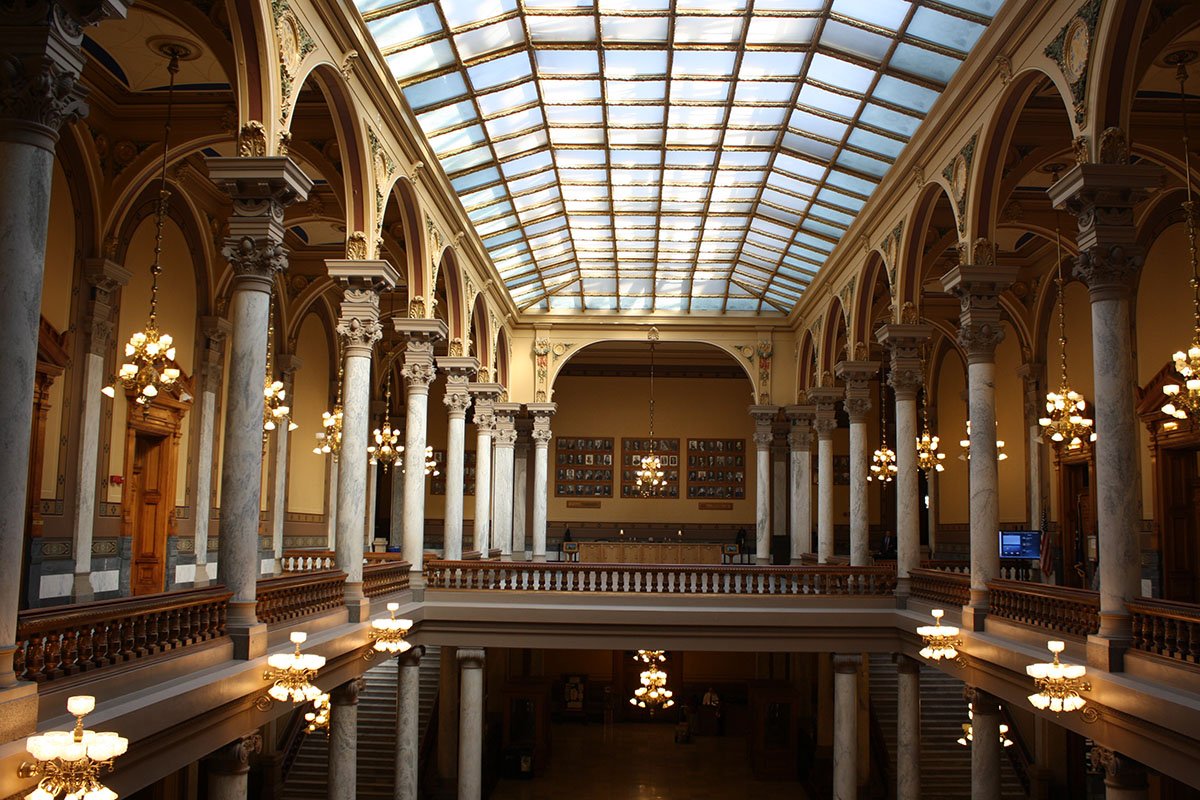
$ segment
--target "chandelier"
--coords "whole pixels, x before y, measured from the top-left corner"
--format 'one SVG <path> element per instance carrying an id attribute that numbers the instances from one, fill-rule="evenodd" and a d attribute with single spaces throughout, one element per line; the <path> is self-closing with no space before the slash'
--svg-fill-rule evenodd
<path id="1" fill-rule="evenodd" d="M 965 451 L 959 456 L 960 460 L 970 461 L 970 444 L 971 424 L 969 419 L 966 423 L 966 437 L 959 442 L 960 447 Z M 1004 440 L 996 439 L 997 461 L 1002 461 L 1007 459 L 1008 455 L 1003 452 L 1005 445 Z"/>
<path id="2" fill-rule="evenodd" d="M 1168 398 L 1161 410 L 1167 415 L 1177 419 L 1185 419 L 1190 416 L 1194 421 L 1200 413 L 1200 273 L 1198 269 L 1196 235 L 1196 206 L 1193 200 L 1191 182 L 1187 106 L 1186 101 L 1186 82 L 1188 75 L 1185 64 L 1195 56 L 1190 51 L 1182 51 L 1168 55 L 1166 63 L 1174 63 L 1177 67 L 1176 77 L 1179 81 L 1183 123 L 1184 173 L 1187 199 L 1183 206 L 1185 212 L 1188 232 L 1193 300 L 1193 341 L 1186 351 L 1181 350 L 1173 354 L 1174 369 L 1184 378 L 1184 385 L 1170 384 L 1163 386 L 1163 392 Z"/>
<path id="3" fill-rule="evenodd" d="M 961 745 L 969 747 L 973 739 L 973 726 L 971 722 L 962 723 L 963 736 L 956 741 Z M 1014 744 L 1013 740 L 1008 738 L 1007 734 L 1010 729 L 1007 724 L 1001 723 L 999 726 L 999 739 L 1002 747 L 1009 747 Z M 973 721 L 973 704 L 968 703 L 968 719 Z"/>
<path id="4" fill-rule="evenodd" d="M 1080 692 L 1091 691 L 1090 683 L 1084 679 L 1087 668 L 1083 665 L 1064 664 L 1059 661 L 1059 654 L 1066 648 L 1063 641 L 1049 641 L 1046 646 L 1053 655 L 1053 661 L 1046 663 L 1037 663 L 1026 667 L 1027 674 L 1033 678 L 1038 692 L 1027 697 L 1031 704 L 1039 710 L 1050 710 L 1056 713 L 1077 711 L 1085 706 L 1086 700 L 1081 697 Z"/>
<path id="5" fill-rule="evenodd" d="M 293 653 L 272 653 L 267 660 L 268 668 L 263 679 L 274 682 L 267 692 L 269 698 L 282 702 L 289 700 L 294 704 L 315 701 L 323 692 L 311 682 L 326 662 L 325 657 L 315 654 L 301 654 L 300 647 L 307 639 L 307 633 L 297 631 L 290 634 L 290 641 L 296 646 Z"/>
<path id="6" fill-rule="evenodd" d="M 945 659 L 958 660 L 958 648 L 962 646 L 962 641 L 959 637 L 959 628 L 952 626 L 942 626 L 941 621 L 945 611 L 941 609 L 935 609 L 930 612 L 935 621 L 934 625 L 919 626 L 916 630 L 917 634 L 922 637 L 923 648 L 918 652 L 922 657 L 929 660 L 938 661 Z"/>
<path id="7" fill-rule="evenodd" d="M 941 462 L 946 458 L 945 453 L 939 451 L 940 440 L 938 436 L 931 434 L 928 418 L 928 398 L 929 390 L 928 385 L 923 385 L 921 395 L 922 433 L 916 440 L 917 460 L 917 467 L 928 475 L 932 471 L 940 472 L 944 471 L 944 466 Z M 924 348 L 921 350 L 921 370 L 924 381 L 926 373 Z"/>
<path id="8" fill-rule="evenodd" d="M 113 761 L 127 751 L 129 740 L 112 732 L 98 732 L 84 729 L 84 717 L 95 709 L 95 697 L 82 695 L 69 697 L 67 701 L 68 711 L 77 719 L 73 731 L 53 731 L 28 737 L 26 741 L 26 749 L 34 761 L 22 763 L 18 771 L 20 778 L 40 778 L 36 789 L 24 796 L 29 800 L 56 800 L 60 797 L 76 800 L 116 800 L 118 794 L 102 784 L 99 779 L 102 770 L 113 771 Z"/>
<path id="9" fill-rule="evenodd" d="M 437 462 L 434 457 L 432 445 L 427 445 L 425 449 L 425 456 L 424 471 L 426 476 L 431 476 L 436 477 L 440 475 Z"/>
<path id="10" fill-rule="evenodd" d="M 645 497 L 656 496 L 665 486 L 664 472 L 661 459 L 655 452 L 654 425 L 654 413 L 655 341 L 658 332 L 652 329 L 650 343 L 650 383 L 649 406 L 649 452 L 641 457 L 636 472 L 636 488 L 640 496 Z"/>
<path id="11" fill-rule="evenodd" d="M 647 664 L 658 662 L 665 663 L 666 659 L 665 651 L 661 650 L 638 650 L 634 656 L 634 660 Z"/>
<path id="12" fill-rule="evenodd" d="M 373 642 L 374 651 L 395 655 L 401 654 L 409 650 L 411 646 L 405 638 L 413 623 L 411 619 L 397 619 L 395 615 L 400 606 L 398 602 L 389 602 L 386 607 L 391 617 L 373 619 L 369 635 Z"/>
<path id="13" fill-rule="evenodd" d="M 881 400 L 881 417 L 880 421 L 881 447 L 874 451 L 867 480 L 886 484 L 892 481 L 898 472 L 895 451 L 888 447 L 886 431 L 887 423 L 887 406 L 882 379 L 880 392 Z"/>
<path id="14" fill-rule="evenodd" d="M 169 207 L 170 192 L 167 186 L 167 168 L 175 81 L 181 58 L 189 55 L 188 51 L 177 45 L 170 45 L 162 51 L 170 58 L 167 69 L 170 77 L 167 95 L 167 109 L 163 135 L 163 151 L 160 170 L 159 195 L 155 216 L 155 233 L 154 256 L 150 267 L 151 281 L 151 295 L 149 317 L 144 328 L 132 334 L 124 349 L 125 360 L 113 381 L 101 390 L 106 397 L 115 398 L 117 384 L 135 395 L 135 402 L 145 408 L 151 404 L 161 391 L 175 384 L 182 372 L 174 365 L 176 352 L 171 335 L 160 331 L 157 324 L 158 280 L 162 269 L 160 260 L 163 241 L 163 231 Z"/>
<path id="15" fill-rule="evenodd" d="M 330 694 L 323 693 L 313 700 L 314 710 L 306 713 L 304 717 L 306 724 L 305 733 L 310 734 L 324 730 L 328 735 L 330 723 Z"/>
<path id="16" fill-rule="evenodd" d="M 268 333 L 266 363 L 266 376 L 264 382 L 264 399 L 263 422 L 264 438 L 287 420 L 287 431 L 295 431 L 299 426 L 289 419 L 290 411 L 283 382 L 274 378 L 273 361 L 274 335 L 273 295 L 268 305 Z"/>
<path id="17" fill-rule="evenodd" d="M 403 466 L 402 454 L 404 450 L 404 445 L 400 444 L 400 429 L 391 427 L 390 420 L 391 385 L 389 380 L 385 395 L 385 407 L 383 424 L 373 431 L 374 444 L 367 447 L 371 464 L 382 464 L 385 473 L 394 465 Z"/>
<path id="18" fill-rule="evenodd" d="M 1087 404 L 1083 396 L 1069 387 L 1067 369 L 1065 321 L 1065 287 L 1063 277 L 1063 261 L 1060 231 L 1056 225 L 1056 273 L 1055 282 L 1058 298 L 1058 318 L 1061 377 L 1058 390 L 1047 392 L 1045 404 L 1046 414 L 1038 420 L 1044 438 L 1055 446 L 1065 445 L 1069 449 L 1081 448 L 1084 441 L 1095 441 L 1096 436 L 1091 418 L 1085 416 Z"/>
<path id="19" fill-rule="evenodd" d="M 326 411 L 322 413 L 322 429 L 315 434 L 316 443 L 312 453 L 320 455 L 331 455 L 334 461 L 338 460 L 342 439 L 343 413 L 342 402 L 343 364 L 339 351 L 339 364 L 336 397 L 336 401 L 332 411 Z"/>

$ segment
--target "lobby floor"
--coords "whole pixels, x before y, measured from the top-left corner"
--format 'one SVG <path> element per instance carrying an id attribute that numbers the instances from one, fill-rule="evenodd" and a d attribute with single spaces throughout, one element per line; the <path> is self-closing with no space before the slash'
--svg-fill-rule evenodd
<path id="1" fill-rule="evenodd" d="M 746 755 L 746 741 L 735 737 L 695 737 L 690 744 L 676 744 L 673 739 L 674 727 L 666 724 L 615 724 L 606 735 L 604 725 L 556 725 L 552 727 L 553 751 L 548 770 L 534 780 L 501 780 L 490 800 L 700 800 L 727 800 L 731 797 L 752 797 L 758 800 L 804 800 L 807 796 L 797 781 L 754 781 Z"/>

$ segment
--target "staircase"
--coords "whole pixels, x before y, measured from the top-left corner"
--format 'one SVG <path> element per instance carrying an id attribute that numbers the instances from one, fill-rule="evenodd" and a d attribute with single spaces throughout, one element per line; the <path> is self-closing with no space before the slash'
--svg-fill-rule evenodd
<path id="1" fill-rule="evenodd" d="M 921 752 L 920 763 L 922 796 L 935 796 L 942 800 L 969 800 L 972 773 L 970 748 L 959 745 L 956 740 L 962 735 L 961 725 L 968 720 L 962 682 L 943 672 L 921 665 L 920 670 L 921 717 Z M 872 709 L 878 720 L 888 754 L 888 797 L 895 797 L 897 737 L 897 669 L 889 654 L 870 655 L 870 693 Z M 1014 800 L 1027 798 L 1007 753 L 1001 757 L 1001 797 Z"/>
<path id="2" fill-rule="evenodd" d="M 395 659 L 388 659 L 364 673 L 365 685 L 359 696 L 358 715 L 357 800 L 390 800 L 393 796 L 396 729 L 397 665 Z M 289 800 L 323 800 L 328 797 L 328 739 L 323 733 L 306 737 L 285 780 L 284 795 Z M 424 737 L 437 695 L 440 666 L 439 647 L 427 646 L 419 668 L 419 733 Z"/>

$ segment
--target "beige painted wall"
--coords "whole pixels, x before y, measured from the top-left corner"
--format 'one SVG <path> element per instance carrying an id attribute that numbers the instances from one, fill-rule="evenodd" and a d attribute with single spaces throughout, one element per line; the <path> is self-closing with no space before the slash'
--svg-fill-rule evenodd
<path id="1" fill-rule="evenodd" d="M 325 510 L 327 457 L 312 454 L 316 433 L 320 430 L 321 412 L 328 410 L 331 354 L 320 320 L 315 314 L 310 314 L 301 325 L 296 347 L 302 366 L 295 374 L 291 400 L 292 417 L 300 427 L 291 434 L 288 456 L 288 492 L 287 511 L 299 513 L 322 514 Z"/>
<path id="2" fill-rule="evenodd" d="M 72 296 L 75 285 L 75 226 L 74 209 L 66 176 L 58 160 L 54 160 L 52 178 L 51 203 L 42 294 L 41 315 L 61 333 L 70 329 Z M 60 468 L 60 451 L 59 442 L 64 433 L 64 399 L 65 385 L 68 375 L 56 379 L 50 390 L 50 411 L 46 422 L 44 459 L 42 470 L 41 495 L 43 499 L 57 498 L 59 489 L 57 478 Z"/>

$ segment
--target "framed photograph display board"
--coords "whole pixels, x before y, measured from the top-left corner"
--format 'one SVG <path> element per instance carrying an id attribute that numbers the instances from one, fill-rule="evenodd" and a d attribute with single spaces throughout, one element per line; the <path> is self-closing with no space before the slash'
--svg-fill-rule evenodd
<path id="1" fill-rule="evenodd" d="M 687 455 L 687 499 L 707 499 L 738 500 L 745 499 L 746 476 L 748 463 L 746 441 L 742 439 L 689 439 Z"/>
<path id="2" fill-rule="evenodd" d="M 433 456 L 440 474 L 430 479 L 430 495 L 446 495 L 446 451 L 435 450 Z M 473 497 L 475 493 L 476 471 L 476 450 L 464 450 L 464 495 Z"/>
<path id="3" fill-rule="evenodd" d="M 614 440 L 610 437 L 572 437 L 556 436 L 555 475 L 555 496 L 578 498 L 611 498 L 613 494 L 614 452 Z"/>
<path id="4" fill-rule="evenodd" d="M 648 438 L 622 438 L 621 473 L 621 498 L 637 498 L 641 496 L 637 487 L 637 473 L 641 457 L 650 453 L 652 443 L 654 452 L 659 456 L 664 474 L 665 485 L 655 494 L 648 496 L 666 499 L 679 499 L 679 483 L 680 439 L 656 438 L 652 440 Z"/>

